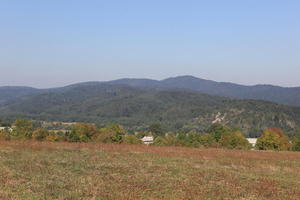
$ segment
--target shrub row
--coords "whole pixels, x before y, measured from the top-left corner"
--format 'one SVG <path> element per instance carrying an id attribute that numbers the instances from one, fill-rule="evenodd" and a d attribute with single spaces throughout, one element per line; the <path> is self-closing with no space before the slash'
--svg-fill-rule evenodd
<path id="1" fill-rule="evenodd" d="M 223 148 L 232 149 L 241 149 L 245 150 L 254 148 L 252 146 L 240 131 L 236 128 L 215 124 L 206 133 L 202 134 L 194 132 L 173 134 L 171 133 L 162 134 L 160 130 L 158 134 L 155 131 L 151 126 L 149 132 L 141 132 L 133 134 L 127 133 L 124 127 L 116 124 L 103 128 L 99 129 L 96 125 L 87 123 L 78 123 L 72 126 L 72 129 L 68 131 L 51 131 L 41 128 L 34 128 L 32 121 L 25 119 L 17 119 L 13 125 L 13 129 L 9 129 L 0 131 L 0 140 L 31 140 L 56 142 L 60 141 L 69 142 L 91 142 L 114 143 L 119 144 L 123 143 L 128 144 L 142 144 L 141 138 L 150 135 L 154 137 L 153 145 L 162 146 L 173 146 L 196 147 L 194 148 L 203 147 Z M 258 139 L 255 148 L 259 150 L 273 150 L 278 151 L 285 150 L 300 151 L 300 137 L 297 137 L 290 139 L 285 135 L 281 129 L 271 128 L 264 131 Z"/>

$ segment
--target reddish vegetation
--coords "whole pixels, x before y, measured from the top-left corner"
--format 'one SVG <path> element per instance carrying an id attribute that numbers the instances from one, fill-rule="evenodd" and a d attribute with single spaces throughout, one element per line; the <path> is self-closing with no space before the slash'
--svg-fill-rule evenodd
<path id="1" fill-rule="evenodd" d="M 234 150 L 185 148 L 179 147 L 163 147 L 139 145 L 127 145 L 80 143 L 19 142 L 0 142 L 0 170 L 0 188 L 0 199 L 38 199 L 42 198 L 51 199 L 237 199 L 241 200 L 250 199 L 270 199 L 274 200 L 291 199 L 299 200 L 300 196 L 299 182 L 300 178 L 300 154 L 292 152 L 242 151 Z M 20 185 L 27 181 L 23 187 Z"/>

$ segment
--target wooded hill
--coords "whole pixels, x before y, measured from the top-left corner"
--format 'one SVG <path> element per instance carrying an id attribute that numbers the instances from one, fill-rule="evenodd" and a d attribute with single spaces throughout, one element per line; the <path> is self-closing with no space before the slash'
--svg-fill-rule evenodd
<path id="1" fill-rule="evenodd" d="M 118 82 L 110 82 L 104 83 L 94 82 L 78 84 L 60 88 L 36 91 L 27 95 L 23 95 L 4 101 L 0 104 L 0 119 L 5 120 L 12 120 L 23 117 L 38 120 L 61 121 L 69 121 L 92 122 L 102 126 L 109 124 L 116 123 L 129 127 L 133 130 L 145 130 L 153 123 L 160 123 L 168 131 L 188 131 L 192 130 L 204 132 L 211 126 L 212 122 L 217 122 L 226 125 L 240 127 L 246 135 L 257 136 L 265 129 L 271 127 L 281 128 L 286 131 L 289 135 L 295 134 L 299 131 L 300 123 L 300 107 L 291 106 L 258 100 L 241 100 L 204 94 L 194 91 L 164 87 L 150 87 L 149 80 L 142 80 L 146 85 L 142 87 L 139 80 L 135 83 L 125 84 L 123 79 Z"/>

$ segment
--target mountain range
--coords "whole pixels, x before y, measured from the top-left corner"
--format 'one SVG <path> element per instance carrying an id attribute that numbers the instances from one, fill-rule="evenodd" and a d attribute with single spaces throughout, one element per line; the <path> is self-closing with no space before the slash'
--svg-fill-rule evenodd
<path id="1" fill-rule="evenodd" d="M 288 88 L 268 85 L 245 86 L 232 83 L 217 82 L 189 76 L 180 76 L 159 81 L 148 79 L 122 79 L 104 82 L 89 82 L 79 83 L 60 88 L 38 89 L 27 87 L 0 87 L 0 120 L 12 120 L 16 118 L 23 117 L 39 120 L 66 121 L 80 121 L 93 122 L 103 126 L 110 123 L 119 123 L 129 127 L 133 130 L 144 130 L 152 123 L 159 122 L 168 130 L 173 131 L 182 130 L 186 131 L 193 130 L 205 132 L 213 122 L 239 127 L 248 135 L 257 136 L 262 129 L 270 127 L 279 127 L 292 134 L 300 130 L 300 87 Z"/>
<path id="2" fill-rule="evenodd" d="M 67 87 L 72 87 L 82 85 L 99 85 L 103 84 L 120 85 L 124 85 L 137 88 L 144 89 L 154 89 L 158 90 L 167 89 L 181 89 L 200 92 L 202 93 L 220 96 L 236 98 L 241 99 L 256 99 L 274 102 L 282 104 L 293 105 L 300 106 L 300 87 L 284 87 L 269 85 L 260 85 L 248 86 L 231 83 L 223 82 L 219 82 L 198 78 L 191 76 L 178 76 L 180 77 L 168 78 L 160 81 L 156 80 L 146 79 L 120 79 L 111 81 L 103 82 L 87 82 L 75 84 L 68 86 Z M 25 95 L 39 93 L 56 90 L 62 89 L 66 87 L 47 89 L 37 89 L 29 87 L 0 87 L 0 102 L 1 102 Z"/>

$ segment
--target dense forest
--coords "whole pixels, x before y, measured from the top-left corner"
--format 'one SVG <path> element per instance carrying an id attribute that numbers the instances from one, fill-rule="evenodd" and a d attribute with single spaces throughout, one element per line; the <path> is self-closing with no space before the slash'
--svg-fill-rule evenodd
<path id="1" fill-rule="evenodd" d="M 241 100 L 204 94 L 198 92 L 179 89 L 164 89 L 159 90 L 148 88 L 139 88 L 115 84 L 103 84 L 88 83 L 48 90 L 45 92 L 26 95 L 17 98 L 13 98 L 0 104 L 0 119 L 8 121 L 12 121 L 18 118 L 27 118 L 35 120 L 52 121 L 77 122 L 88 122 L 97 124 L 100 128 L 115 123 L 128 127 L 129 130 L 140 131 L 146 130 L 148 126 L 154 123 L 159 123 L 167 131 L 177 132 L 180 131 L 186 132 L 193 131 L 203 132 L 209 128 L 213 122 L 217 122 L 221 124 L 240 128 L 248 137 L 258 137 L 264 129 L 271 127 L 280 128 L 284 130 L 290 136 L 299 134 L 300 116 L 300 107 L 291 106 L 258 100 Z"/>
<path id="2" fill-rule="evenodd" d="M 300 106 L 300 87 L 284 87 L 269 85 L 260 85 L 248 86 L 225 82 L 218 82 L 199 78 L 191 76 L 178 76 L 180 77 L 168 78 L 160 81 L 148 79 L 121 79 L 103 82 L 88 82 L 80 83 L 60 88 L 40 89 L 25 87 L 0 87 L 0 103 L 11 99 L 32 94 L 45 93 L 51 91 L 56 91 L 71 87 L 91 85 L 98 86 L 103 84 L 116 85 L 122 85 L 142 89 L 162 90 L 171 89 L 179 89 L 203 93 L 212 95 L 228 97 L 239 99 L 255 99 L 269 101 L 283 104 Z"/>

